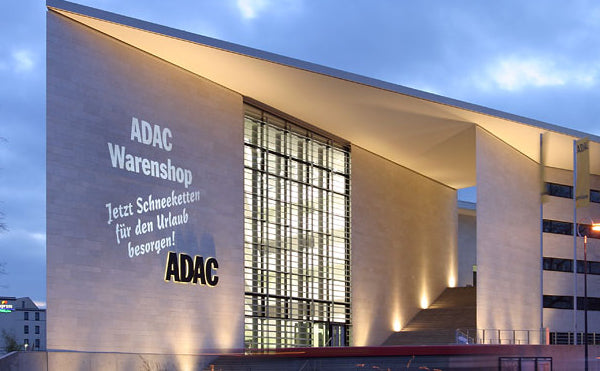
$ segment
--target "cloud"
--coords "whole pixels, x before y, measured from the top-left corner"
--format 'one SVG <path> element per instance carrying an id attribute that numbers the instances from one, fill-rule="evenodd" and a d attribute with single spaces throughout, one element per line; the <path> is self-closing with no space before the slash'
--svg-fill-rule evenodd
<path id="1" fill-rule="evenodd" d="M 593 86 L 597 83 L 598 68 L 590 68 L 585 66 L 571 65 L 558 65 L 553 59 L 534 57 L 523 58 L 511 56 L 496 59 L 485 69 L 484 77 L 480 79 L 478 85 L 484 89 L 495 88 L 508 91 L 517 91 L 532 87 L 560 87 L 570 85 L 585 88 Z"/>
<path id="2" fill-rule="evenodd" d="M 247 19 L 252 19 L 256 17 L 258 13 L 265 8 L 268 4 L 268 0 L 237 0 L 237 6 L 242 16 Z"/>
<path id="3" fill-rule="evenodd" d="M 46 233 L 29 231 L 24 229 L 18 229 L 14 230 L 9 227 L 9 231 L 0 234 L 0 240 L 4 240 L 8 242 L 7 245 L 11 244 L 11 243 L 19 240 L 21 244 L 27 244 L 27 249 L 31 248 L 31 251 L 35 251 L 36 254 L 40 248 L 45 249 Z M 23 252 L 23 246 L 20 251 Z"/>
<path id="4" fill-rule="evenodd" d="M 41 309 L 45 309 L 47 308 L 47 304 L 46 301 L 36 300 L 34 300 L 34 304 L 39 308 Z"/>
<path id="5" fill-rule="evenodd" d="M 271 12 L 281 14 L 298 11 L 301 7 L 301 0 L 280 0 L 276 1 L 272 0 L 237 0 L 236 3 L 237 8 L 244 19 L 251 20 L 258 17 L 260 12 L 262 13 L 268 10 Z"/>
<path id="6" fill-rule="evenodd" d="M 16 72 L 25 72 L 29 71 L 33 69 L 35 65 L 32 51 L 22 49 L 21 50 L 17 50 L 12 53 L 12 56 L 14 64 L 14 68 Z"/>
<path id="7" fill-rule="evenodd" d="M 33 240 L 36 241 L 45 243 L 46 239 L 46 234 L 44 233 L 29 233 L 28 237 Z"/>

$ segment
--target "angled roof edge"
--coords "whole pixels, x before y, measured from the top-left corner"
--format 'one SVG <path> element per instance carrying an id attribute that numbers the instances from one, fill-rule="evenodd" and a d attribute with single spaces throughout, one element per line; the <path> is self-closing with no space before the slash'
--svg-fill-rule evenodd
<path id="1" fill-rule="evenodd" d="M 588 137 L 593 141 L 600 143 L 600 136 L 561 126 L 490 108 L 396 84 L 373 78 L 273 53 L 197 34 L 118 14 L 86 6 L 63 0 L 47 0 L 46 4 L 49 9 L 55 8 L 64 11 L 78 14 L 89 17 L 183 40 L 242 55 L 315 73 L 404 95 L 432 102 L 503 119 L 579 138 Z"/>

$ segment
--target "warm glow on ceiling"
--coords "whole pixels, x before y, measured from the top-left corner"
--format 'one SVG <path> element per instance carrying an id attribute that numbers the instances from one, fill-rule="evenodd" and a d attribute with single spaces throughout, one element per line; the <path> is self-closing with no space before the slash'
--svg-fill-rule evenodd
<path id="1" fill-rule="evenodd" d="M 234 91 L 287 113 L 387 159 L 456 189 L 475 186 L 475 127 L 480 127 L 535 161 L 539 161 L 539 133 L 550 131 L 547 166 L 572 169 L 572 141 L 582 133 L 535 121 L 369 78 L 272 54 L 129 18 L 118 18 L 113 14 L 81 6 L 65 10 L 49 5 L 50 9 L 80 23 Z M 600 140 L 591 135 L 590 152 L 592 174 L 600 174 Z M 59 3 L 61 8 L 71 8 L 67 4 Z"/>

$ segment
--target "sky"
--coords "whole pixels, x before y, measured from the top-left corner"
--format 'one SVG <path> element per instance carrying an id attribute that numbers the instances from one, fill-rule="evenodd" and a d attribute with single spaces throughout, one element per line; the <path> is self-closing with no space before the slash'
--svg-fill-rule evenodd
<path id="1" fill-rule="evenodd" d="M 77 0 L 81 4 L 267 51 L 426 91 L 600 136 L 600 2 L 593 0 L 505 0 L 499 1 L 453 0 L 394 1 L 390 0 L 129 0 Z M 4 0 L 0 20 L 0 211 L 8 230 L 0 233 L 0 260 L 5 273 L 0 275 L 0 296 L 28 296 L 44 307 L 46 299 L 45 257 L 45 2 L 38 0 Z"/>

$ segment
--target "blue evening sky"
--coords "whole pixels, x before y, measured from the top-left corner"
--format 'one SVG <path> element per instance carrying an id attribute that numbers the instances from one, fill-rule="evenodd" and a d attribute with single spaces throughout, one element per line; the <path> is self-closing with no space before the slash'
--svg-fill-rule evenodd
<path id="1" fill-rule="evenodd" d="M 473 103 L 594 134 L 600 134 L 600 2 L 581 0 L 505 0 L 501 1 L 443 0 L 403 1 L 381 0 L 158 0 L 133 1 L 113 0 L 78 0 L 81 4 L 292 57 Z M 46 298 L 45 269 L 45 2 L 37 0 L 4 1 L 0 19 L 0 137 L 5 138 L 0 143 L 0 210 L 9 229 L 0 235 L 0 259 L 5 265 L 6 274 L 0 277 L 0 296 L 27 296 L 44 305 Z"/>

